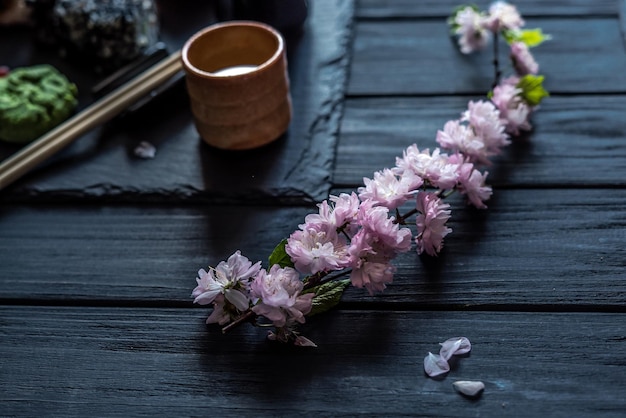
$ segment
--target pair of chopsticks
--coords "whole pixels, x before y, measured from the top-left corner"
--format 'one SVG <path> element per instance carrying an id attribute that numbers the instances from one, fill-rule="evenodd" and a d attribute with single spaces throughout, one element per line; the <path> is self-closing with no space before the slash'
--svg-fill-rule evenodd
<path id="1" fill-rule="evenodd" d="M 7 186 L 48 158 L 68 145 L 83 134 L 101 124 L 110 120 L 134 103 L 145 96 L 182 70 L 181 54 L 178 50 L 144 72 L 105 96 L 25 147 L 0 164 L 0 191 Z"/>

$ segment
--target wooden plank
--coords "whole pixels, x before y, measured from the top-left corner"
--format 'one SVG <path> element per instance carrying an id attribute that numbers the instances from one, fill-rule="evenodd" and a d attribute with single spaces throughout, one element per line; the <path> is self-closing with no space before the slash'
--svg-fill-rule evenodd
<path id="1" fill-rule="evenodd" d="M 328 194 L 330 174 L 349 62 L 348 51 L 352 28 L 354 1 L 320 0 L 311 9 L 302 33 L 286 34 L 293 109 L 293 118 L 288 132 L 279 139 L 266 147 L 245 152 L 226 152 L 209 147 L 199 137 L 194 127 L 185 87 L 182 82 L 175 85 L 172 90 L 140 110 L 86 135 L 56 157 L 2 193 L 2 199 L 21 200 L 35 196 L 49 199 L 86 198 L 129 201 L 139 199 L 165 200 L 204 199 L 237 201 L 286 199 L 312 202 Z M 144 139 L 157 147 L 157 156 L 152 160 L 141 160 L 134 156 L 133 149 Z M 0 148 L 0 159 L 14 152 L 17 148 L 8 145 Z M 186 38 L 179 36 L 173 48 L 180 47 Z M 196 31 L 188 27 L 174 26 L 177 30 Z M 195 7 L 189 6 L 186 13 L 195 14 Z M 40 59 L 28 55 L 15 58 Z M 179 15 L 177 20 L 186 21 L 183 15 Z"/>
<path id="2" fill-rule="evenodd" d="M 177 309 L 0 307 L 1 356 L 0 395 L 3 416 L 51 415 L 56 416 L 122 416 L 154 415 L 203 416 L 208 412 L 217 416 L 313 415 L 318 416 L 487 416 L 574 416 L 579 417 L 620 416 L 626 408 L 625 397 L 624 314 L 592 314 L 461 312 L 337 312 L 317 318 L 304 332 L 319 344 L 317 350 L 277 346 L 266 341 L 262 330 L 244 327 L 225 337 L 215 329 L 205 330 L 202 311 Z M 468 337 L 474 346 L 469 356 L 455 360 L 450 374 L 440 381 L 424 376 L 422 362 L 429 351 L 438 351 L 438 343 L 459 334 Z M 458 380 L 482 380 L 487 388 L 478 401 L 467 400 L 453 391 L 452 382 Z"/>
<path id="3" fill-rule="evenodd" d="M 457 0 L 423 0 L 419 1 L 409 0 L 389 0 L 385 1 L 375 0 L 358 0 L 357 17 L 363 19 L 377 19 L 427 17 L 435 17 L 444 18 L 448 17 L 456 6 L 468 3 Z M 618 8 L 617 3 L 622 0 L 600 0 L 596 1 L 582 0 L 565 1 L 561 0 L 517 0 L 513 3 L 524 17 L 539 16 L 560 16 L 615 15 Z M 482 10 L 487 10 L 492 1 L 477 1 L 471 3 L 478 6 Z"/>
<path id="4" fill-rule="evenodd" d="M 547 98 L 531 118 L 535 130 L 525 138 L 521 138 L 505 149 L 502 155 L 495 158 L 493 166 L 489 168 L 489 182 L 498 187 L 555 187 L 624 186 L 626 167 L 626 130 L 622 109 L 626 108 L 626 96 L 566 96 Z M 466 108 L 468 100 L 478 100 L 481 96 L 471 97 L 370 98 L 347 100 L 341 127 L 341 134 L 337 152 L 334 184 L 353 188 L 361 186 L 363 176 L 371 178 L 374 171 L 393 166 L 397 157 L 413 142 L 420 148 L 437 148 L 436 134 L 448 120 L 457 119 Z"/>
<path id="5" fill-rule="evenodd" d="M 238 249 L 252 260 L 266 260 L 275 245 L 294 231 L 313 208 L 201 207 L 184 208 L 132 207 L 78 208 L 17 206 L 0 211 L 0 298 L 7 303 L 52 303 L 179 306 L 190 306 L 197 269 L 216 264 Z M 343 297 L 344 304 L 381 304 L 419 309 L 467 305 L 475 309 L 486 306 L 498 309 L 526 309 L 530 306 L 557 307 L 569 310 L 586 310 L 594 306 L 602 310 L 626 309 L 626 247 L 625 189 L 542 190 L 497 190 L 486 211 L 471 210 L 461 199 L 451 199 L 453 215 L 449 226 L 455 231 L 447 237 L 443 253 L 437 258 L 419 257 L 414 250 L 396 259 L 397 270 L 393 284 L 381 295 L 371 296 L 362 289 L 350 288 Z"/>
<path id="6" fill-rule="evenodd" d="M 484 94 L 490 89 L 493 81 L 492 54 L 491 49 L 467 56 L 460 53 L 449 37 L 446 20 L 433 21 L 416 20 L 381 22 L 357 22 L 351 74 L 349 80 L 348 93 L 352 95 L 421 95 L 464 94 Z M 553 93 L 598 93 L 603 92 L 626 93 L 626 56 L 618 18 L 609 18 L 536 18 L 528 19 L 528 27 L 540 27 L 554 38 L 533 50 L 533 54 L 540 66 L 540 72 L 546 76 L 545 87 Z M 508 63 L 506 47 L 503 42 L 499 59 L 504 65 Z M 503 68 L 505 75 L 513 73 L 509 66 Z"/>
<path id="7" fill-rule="evenodd" d="M 128 303 L 132 301 L 155 302 L 189 301 L 198 269 L 217 264 L 240 248 L 251 260 L 266 260 L 274 247 L 293 230 L 309 210 L 304 208 L 222 207 L 163 208 L 137 207 L 18 207 L 3 209 L 0 230 L 0 275 L 2 283 L 1 298 L 22 299 L 71 300 L 76 303 L 82 300 Z M 41 291 L 31 288 L 37 281 L 46 287 Z M 34 273 L 33 263 L 42 267 L 41 274 Z"/>

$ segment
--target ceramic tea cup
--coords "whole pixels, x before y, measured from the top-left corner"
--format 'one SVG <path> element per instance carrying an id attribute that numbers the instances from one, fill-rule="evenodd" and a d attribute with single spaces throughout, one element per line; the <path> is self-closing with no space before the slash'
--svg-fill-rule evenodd
<path id="1" fill-rule="evenodd" d="M 284 41 L 279 32 L 265 24 L 249 21 L 231 21 L 210 26 L 193 35 L 185 44 L 182 50 L 182 61 L 186 76 L 186 82 L 196 129 L 205 142 L 217 148 L 233 150 L 251 149 L 265 145 L 277 139 L 288 129 L 292 111 Z"/>

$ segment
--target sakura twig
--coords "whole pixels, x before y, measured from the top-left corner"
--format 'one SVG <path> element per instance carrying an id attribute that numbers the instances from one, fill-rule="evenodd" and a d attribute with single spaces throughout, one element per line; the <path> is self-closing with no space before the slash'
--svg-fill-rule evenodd
<path id="1" fill-rule="evenodd" d="M 445 237 L 453 231 L 447 224 L 451 216 L 451 206 L 443 200 L 458 191 L 470 205 L 482 210 L 494 191 L 486 182 L 488 172 L 484 171 L 519 132 L 531 130 L 530 117 L 547 93 L 542 84 L 544 77 L 538 74 L 539 67 L 529 50 L 549 38 L 538 29 L 523 30 L 524 21 L 514 6 L 498 0 L 485 12 L 473 6 L 459 6 L 448 21 L 461 53 L 467 54 L 482 50 L 493 40 L 495 82 L 486 99 L 469 101 L 467 108 L 455 119 L 448 121 L 435 135 L 440 148 L 420 150 L 415 143 L 407 147 L 392 168 L 385 168 L 364 179 L 357 191 L 330 197 L 318 204 L 318 212 L 308 214 L 301 225 L 276 247 L 269 258 L 267 268 L 262 268 L 260 261 L 254 264 L 238 251 L 212 269 L 198 271 L 197 285 L 192 294 L 195 303 L 213 305 L 213 310 L 206 323 L 220 323 L 224 333 L 243 323 L 270 324 L 275 328 L 268 336 L 272 340 L 312 347 L 316 345 L 296 330 L 312 315 L 329 310 L 339 303 L 342 294 L 348 285 L 365 289 L 372 295 L 383 291 L 393 280 L 395 268 L 392 262 L 400 254 L 415 248 L 417 253 L 435 257 L 442 251 Z M 513 74 L 502 80 L 498 50 L 501 38 L 509 45 Z M 437 373 L 447 366 L 447 350 L 443 355 L 430 355 L 425 364 Z M 399 209 L 410 202 L 415 206 L 402 215 Z M 465 340 L 454 341 L 456 351 Z"/>

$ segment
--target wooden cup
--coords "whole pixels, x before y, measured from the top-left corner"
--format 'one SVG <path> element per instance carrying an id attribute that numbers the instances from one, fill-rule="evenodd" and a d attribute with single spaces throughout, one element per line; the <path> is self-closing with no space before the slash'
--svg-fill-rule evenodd
<path id="1" fill-rule="evenodd" d="M 279 138 L 288 129 L 292 112 L 284 40 L 276 30 L 265 24 L 249 21 L 232 21 L 213 25 L 198 32 L 185 43 L 181 55 L 186 77 L 186 82 L 196 129 L 205 142 L 217 148 L 233 150 L 251 149 L 265 145 Z"/>

